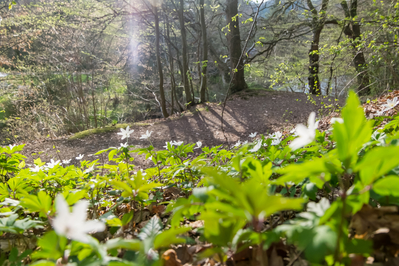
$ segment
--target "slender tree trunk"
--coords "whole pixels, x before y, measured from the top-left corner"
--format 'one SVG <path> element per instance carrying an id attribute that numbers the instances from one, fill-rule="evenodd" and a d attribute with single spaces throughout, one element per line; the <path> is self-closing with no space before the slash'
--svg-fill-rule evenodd
<path id="1" fill-rule="evenodd" d="M 357 73 L 358 88 L 357 89 L 359 95 L 367 95 L 371 93 L 370 87 L 366 87 L 369 85 L 369 76 L 367 70 L 367 64 L 365 58 L 364 53 L 362 49 L 358 49 L 358 46 L 361 40 L 361 32 L 359 23 L 353 19 L 357 16 L 357 0 L 352 0 L 349 7 L 346 0 L 341 0 L 341 7 L 343 8 L 345 15 L 345 19 L 349 22 L 345 26 L 344 31 L 345 35 L 350 39 L 353 48 L 354 56 L 353 63 Z"/>
<path id="2" fill-rule="evenodd" d="M 309 88 L 311 94 L 321 94 L 321 86 L 319 78 L 319 61 L 320 57 L 319 54 L 319 50 L 320 36 L 325 24 L 326 17 L 329 0 L 322 0 L 322 5 L 319 12 L 317 11 L 312 2 L 312 0 L 307 0 L 307 4 L 312 15 L 312 20 L 311 25 L 313 36 L 310 50 L 309 51 L 309 74 L 308 78 Z"/>
<path id="3" fill-rule="evenodd" d="M 158 9 L 156 5 L 153 5 L 153 10 L 155 23 L 155 27 L 156 43 L 155 42 L 156 50 L 156 54 L 157 64 L 159 75 L 159 85 L 161 100 L 161 110 L 164 118 L 169 117 L 168 113 L 166 109 L 166 103 L 164 90 L 163 85 L 163 73 L 159 47 L 160 45 L 160 37 L 159 26 Z"/>
<path id="4" fill-rule="evenodd" d="M 200 93 L 200 97 L 201 103 L 207 102 L 206 101 L 207 80 L 207 74 L 208 54 L 208 47 L 207 34 L 205 21 L 204 6 L 204 0 L 200 0 L 200 16 L 201 26 L 202 38 L 203 48 L 202 59 L 201 66 L 202 64 L 201 80 Z"/>
<path id="5" fill-rule="evenodd" d="M 183 84 L 185 93 L 186 95 L 186 101 L 188 105 L 189 106 L 194 104 L 190 89 L 188 78 L 188 56 L 187 58 L 188 53 L 186 36 L 186 32 L 184 18 L 184 0 L 180 0 L 179 14 L 180 26 L 182 42 L 182 59 L 183 57 L 182 68 Z"/>
<path id="6" fill-rule="evenodd" d="M 172 88 L 171 95 L 172 93 L 172 114 L 173 112 L 173 99 L 175 99 L 179 112 L 182 112 L 184 109 L 180 102 L 179 103 L 179 98 L 177 97 L 177 93 L 175 77 L 174 72 L 175 67 L 174 67 L 172 50 L 171 46 L 169 42 L 167 42 L 168 46 L 169 59 L 170 77 L 170 81 Z M 169 27 L 170 27 L 169 23 L 168 16 L 166 16 L 166 35 L 168 38 L 168 40 L 170 40 Z M 176 54 L 178 58 L 179 54 L 177 50 L 176 53 Z"/>
<path id="7" fill-rule="evenodd" d="M 231 92 L 233 93 L 241 91 L 247 89 L 247 85 L 245 81 L 244 74 L 244 68 L 243 59 L 240 60 L 241 54 L 241 43 L 239 27 L 238 8 L 238 0 L 227 0 L 225 13 L 228 25 L 229 25 L 228 30 L 227 37 L 229 48 L 231 67 L 231 77 L 233 77 L 231 87 Z"/>
<path id="8" fill-rule="evenodd" d="M 94 75 L 92 70 L 92 77 L 91 88 L 92 98 L 93 110 L 93 114 L 95 126 L 96 129 L 98 127 L 97 116 L 97 111 L 95 98 L 94 87 Z M 88 82 L 89 84 L 89 80 L 88 78 Z"/>
<path id="9" fill-rule="evenodd" d="M 321 89 L 319 77 L 319 47 L 320 35 L 323 28 L 321 27 L 316 27 L 313 32 L 313 37 L 312 41 L 311 48 L 309 51 L 309 75 L 308 80 L 310 92 L 312 94 L 321 94 Z"/>
<path id="10" fill-rule="evenodd" d="M 176 100 L 176 103 L 178 107 L 179 112 L 181 112 L 185 109 L 183 107 L 178 100 L 178 98 L 176 94 L 176 84 L 174 74 L 174 61 L 171 46 L 169 42 L 167 42 L 168 51 L 169 57 L 170 79 L 171 83 L 171 91 L 172 105 L 171 114 L 173 114 L 174 104 L 174 100 Z M 166 18 L 166 25 L 167 37 L 170 41 L 170 31 L 169 27 L 170 27 L 167 15 Z"/>

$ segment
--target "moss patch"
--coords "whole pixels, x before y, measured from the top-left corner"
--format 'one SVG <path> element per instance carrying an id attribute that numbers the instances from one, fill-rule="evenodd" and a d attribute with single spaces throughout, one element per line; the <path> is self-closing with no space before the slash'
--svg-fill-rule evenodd
<path id="1" fill-rule="evenodd" d="M 149 123 L 137 122 L 138 123 L 129 124 L 123 123 L 125 124 L 117 124 L 113 126 L 99 128 L 91 129 L 79 132 L 70 137 L 69 140 L 81 139 L 94 134 L 98 134 L 110 132 L 118 130 L 120 128 L 125 128 L 128 126 L 146 126 L 150 125 Z"/>
<path id="2" fill-rule="evenodd" d="M 91 129 L 79 132 L 74 134 L 74 135 L 69 138 L 69 140 L 81 139 L 91 135 L 96 134 L 104 133 L 116 130 L 118 128 L 114 127 L 102 127 L 104 128 L 99 128 Z"/>
<path id="3" fill-rule="evenodd" d="M 89 136 L 94 134 L 98 134 L 110 132 L 115 131 L 120 128 L 126 128 L 128 125 L 132 127 L 135 126 L 147 126 L 164 122 L 165 121 L 156 121 L 158 122 L 150 123 L 142 122 L 138 122 L 131 124 L 117 124 L 113 126 L 91 129 L 79 132 L 74 134 L 73 136 L 69 137 L 69 140 L 81 139 Z M 183 112 L 182 115 L 169 117 L 168 119 L 173 120 L 177 120 L 183 117 L 190 117 L 195 115 L 196 113 L 204 111 L 209 111 L 208 106 L 204 106 L 206 107 L 201 107 L 197 108 Z"/>

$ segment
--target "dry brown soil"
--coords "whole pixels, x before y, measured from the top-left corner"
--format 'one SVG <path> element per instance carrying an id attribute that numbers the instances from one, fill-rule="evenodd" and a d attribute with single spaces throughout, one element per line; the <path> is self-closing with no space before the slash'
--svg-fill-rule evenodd
<path id="1" fill-rule="evenodd" d="M 133 126 L 134 132 L 129 139 L 129 143 L 138 147 L 149 145 L 149 141 L 139 139 L 147 130 L 152 131 L 151 142 L 157 150 L 162 149 L 166 141 L 184 141 L 184 143 L 194 143 L 200 140 L 205 147 L 223 144 L 232 144 L 239 140 L 243 141 L 251 139 L 247 136 L 254 131 L 260 134 L 267 134 L 285 128 L 291 128 L 298 123 L 305 123 L 310 113 L 319 110 L 322 105 L 321 102 L 332 103 L 333 99 L 329 102 L 321 97 L 314 97 L 316 104 L 310 102 L 305 94 L 299 93 L 268 91 L 260 91 L 258 92 L 248 92 L 232 96 L 226 105 L 224 116 L 224 134 L 221 128 L 221 118 L 222 106 L 215 103 L 209 103 L 198 105 L 183 113 L 169 118 L 143 121 L 151 125 L 145 126 Z M 28 158 L 27 162 L 32 164 L 32 159 L 37 158 L 39 151 L 42 160 L 47 162 L 51 159 L 73 159 L 71 163 L 77 163 L 75 157 L 81 154 L 85 155 L 84 159 L 93 160 L 100 157 L 92 155 L 99 150 L 114 146 L 119 147 L 121 142 L 120 137 L 117 133 L 119 129 L 114 131 L 101 134 L 94 134 L 82 139 L 69 140 L 67 136 L 53 140 L 38 141 L 27 143 L 23 152 Z M 141 167 L 146 167 L 148 163 L 139 158 L 133 163 Z"/>

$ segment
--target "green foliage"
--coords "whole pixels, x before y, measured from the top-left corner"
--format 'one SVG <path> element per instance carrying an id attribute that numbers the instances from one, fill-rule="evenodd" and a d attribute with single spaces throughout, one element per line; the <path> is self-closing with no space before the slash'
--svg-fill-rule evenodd
<path id="1" fill-rule="evenodd" d="M 20 234 L 29 229 L 34 228 L 42 228 L 42 223 L 39 221 L 34 221 L 28 218 L 20 219 L 18 219 L 19 215 L 15 213 L 16 214 L 12 214 L 7 217 L 0 218 L 0 234 L 2 234 L 5 232 L 16 234 Z"/>
<path id="2" fill-rule="evenodd" d="M 202 152 L 195 158 L 190 157 L 195 145 L 173 142 L 166 143 L 165 150 L 156 151 L 153 146 L 130 150 L 131 146 L 101 150 L 98 154 L 108 152 L 109 164 L 98 165 L 97 161 L 82 161 L 80 166 L 61 166 L 57 162 L 45 163 L 37 159 L 33 168 L 25 168 L 24 157 L 17 152 L 22 150 L 22 146 L 2 147 L 0 155 L 4 158 L 4 165 L 11 165 L 0 185 L 0 232 L 20 236 L 32 230 L 39 232 L 37 243 L 38 248 L 31 256 L 35 265 L 53 265 L 59 258 L 80 265 L 99 263 L 106 265 L 159 265 L 161 252 L 172 245 L 187 243 L 190 239 L 188 232 L 193 230 L 182 221 L 199 221 L 204 225 L 196 229 L 199 239 L 212 244 L 211 248 L 205 250 L 198 256 L 215 258 L 220 261 L 228 261 L 232 255 L 250 246 L 256 249 L 255 261 L 261 264 L 262 256 L 272 243 L 283 237 L 297 248 L 311 264 L 346 265 L 350 254 L 371 254 L 371 241 L 350 238 L 348 218 L 355 214 L 366 204 L 399 204 L 399 166 L 397 142 L 399 138 L 397 127 L 392 127 L 392 123 L 373 133 L 372 121 L 367 121 L 356 95 L 351 93 L 342 112 L 343 123 L 334 122 L 332 132 L 315 132 L 315 142 L 292 152 L 288 144 L 296 138 L 291 135 L 283 137 L 278 133 L 267 136 L 262 135 L 252 143 L 238 143 L 230 149 L 219 147 L 202 147 Z M 65 232 L 53 231 L 55 217 L 61 214 L 53 202 L 57 194 L 62 194 L 67 204 L 79 206 L 81 199 L 89 200 L 91 217 L 98 218 L 109 226 L 110 238 L 101 242 L 90 236 L 84 243 L 74 239 L 68 239 Z M 134 239 L 122 239 L 119 232 L 137 226 L 145 208 L 156 208 L 163 204 L 168 204 L 166 211 L 172 215 L 165 225 L 157 216 L 150 218 Z M 142 154 L 153 162 L 153 167 L 133 173 L 134 154 Z M 10 264 L 22 261 L 28 255 L 28 251 L 19 255 L 12 251 L 8 256 L 1 259 Z M 181 196 L 166 203 L 163 193 L 170 188 L 178 190 Z M 97 172 L 100 167 L 108 171 Z M 274 226 L 276 219 L 283 220 Z M 121 249 L 124 255 L 117 257 Z M 121 206 L 127 210 L 120 212 Z"/>

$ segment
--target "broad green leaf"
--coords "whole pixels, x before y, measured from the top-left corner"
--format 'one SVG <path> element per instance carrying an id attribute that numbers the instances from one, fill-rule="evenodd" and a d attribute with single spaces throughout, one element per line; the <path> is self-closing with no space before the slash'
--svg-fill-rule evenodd
<path id="1" fill-rule="evenodd" d="M 247 170 L 251 177 L 256 179 L 259 183 L 265 186 L 269 184 L 270 183 L 269 179 L 273 172 L 271 169 L 272 167 L 272 162 L 270 162 L 266 165 L 262 166 L 261 162 L 253 158 L 249 158 L 251 159 L 245 161 L 245 165 L 248 167 Z"/>
<path id="2" fill-rule="evenodd" d="M 191 228 L 189 227 L 182 227 L 180 228 L 174 228 L 167 230 L 164 231 L 156 236 L 154 242 L 154 249 L 164 248 L 168 247 L 172 244 L 174 244 L 185 243 L 185 239 L 177 237 L 177 236 L 185 233 L 191 230 Z"/>
<path id="3" fill-rule="evenodd" d="M 27 195 L 21 199 L 21 206 L 22 206 L 26 208 L 31 212 L 39 212 L 41 216 L 46 217 L 51 209 L 52 201 L 51 197 L 47 195 L 44 191 L 38 191 L 40 192 L 36 195 Z"/>
<path id="4" fill-rule="evenodd" d="M 352 163 L 356 162 L 357 155 L 363 144 L 370 140 L 372 129 L 371 122 L 368 122 L 364 114 L 363 108 L 361 107 L 360 102 L 356 94 L 351 90 L 346 104 L 342 111 L 342 117 L 345 123 L 334 123 L 333 128 L 333 139 L 335 140 L 338 153 L 338 157 L 343 163 L 346 168 L 349 168 Z"/>
<path id="5" fill-rule="evenodd" d="M 369 185 L 376 179 L 387 173 L 391 170 L 399 165 L 399 146 L 390 146 L 388 147 L 377 147 L 367 152 L 363 159 L 355 166 L 355 171 L 359 171 L 361 180 L 363 185 Z"/>
<path id="6" fill-rule="evenodd" d="M 40 249 L 32 254 L 32 258 L 37 259 L 43 258 L 44 259 L 52 259 L 56 260 L 64 255 L 63 254 L 62 251 L 66 249 L 65 248 L 67 244 L 67 239 L 64 237 L 58 237 L 54 230 L 49 232 L 47 232 L 44 236 L 39 239 L 37 243 L 40 248 Z"/>
<path id="7" fill-rule="evenodd" d="M 156 216 L 152 217 L 147 223 L 141 230 L 138 236 L 141 240 L 149 239 L 153 239 L 154 238 L 160 233 L 162 229 L 162 225 L 160 219 Z"/>
<path id="8" fill-rule="evenodd" d="M 124 214 L 121 221 L 123 226 L 129 223 L 132 219 L 134 214 L 133 210 L 129 212 Z"/>
<path id="9" fill-rule="evenodd" d="M 293 183 L 297 184 L 301 182 L 306 178 L 309 178 L 311 182 L 315 183 L 318 188 L 322 188 L 325 182 L 328 182 L 330 179 L 332 174 L 342 173 L 343 171 L 340 161 L 336 158 L 334 153 L 330 153 L 325 156 L 320 158 L 314 158 L 313 160 L 298 164 L 292 164 L 285 167 L 279 170 L 278 173 L 282 174 L 282 176 L 271 183 L 280 185 L 284 185 L 287 183 Z"/>
<path id="10" fill-rule="evenodd" d="M 7 185 L 8 184 L 0 183 L 0 201 L 4 201 L 5 198 L 9 197 L 10 193 L 9 189 Z"/>
<path id="11" fill-rule="evenodd" d="M 56 266 L 55 262 L 44 260 L 40 260 L 38 261 L 29 265 L 33 266 Z"/>
<path id="12" fill-rule="evenodd" d="M 72 205 L 76 203 L 81 199 L 85 197 L 87 195 L 87 191 L 85 190 L 78 190 L 74 191 L 68 190 L 66 190 L 62 193 L 68 204 L 68 205 Z"/>
<path id="13" fill-rule="evenodd" d="M 119 218 L 115 217 L 109 219 L 107 219 L 106 222 L 107 225 L 113 227 L 119 227 L 123 226 L 122 222 Z"/>
<path id="14" fill-rule="evenodd" d="M 333 254 L 334 250 L 335 251 L 337 235 L 330 227 L 326 225 L 321 225 L 323 226 L 318 226 L 308 232 L 304 231 L 303 233 L 298 236 L 301 238 L 306 238 L 311 239 L 305 249 L 305 255 L 307 259 L 311 262 L 317 263 L 323 261 L 326 255 Z"/>
<path id="15" fill-rule="evenodd" d="M 111 239 L 106 242 L 105 245 L 105 246 L 107 250 L 116 249 L 120 249 L 133 250 L 137 251 L 140 250 L 141 246 L 141 242 L 139 240 L 116 238 L 115 239 Z"/>
<path id="16" fill-rule="evenodd" d="M 384 178 L 377 181 L 373 186 L 373 190 L 377 193 L 384 196 L 388 196 L 390 195 L 395 196 L 399 196 L 399 177 L 397 176 L 388 176 Z"/>
<path id="17" fill-rule="evenodd" d="M 15 234 L 20 234 L 24 232 L 26 230 L 33 228 L 43 228 L 41 224 L 43 223 L 41 221 L 37 221 L 31 220 L 28 218 L 17 220 L 18 218 L 18 214 L 11 214 L 10 216 L 6 217 L 0 218 L 0 233 L 3 232 L 7 232 Z"/>

